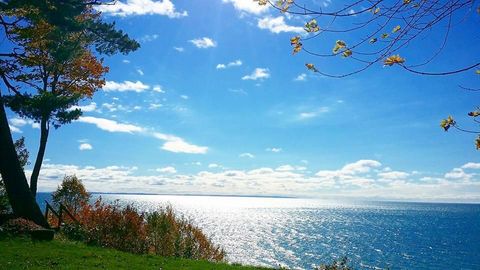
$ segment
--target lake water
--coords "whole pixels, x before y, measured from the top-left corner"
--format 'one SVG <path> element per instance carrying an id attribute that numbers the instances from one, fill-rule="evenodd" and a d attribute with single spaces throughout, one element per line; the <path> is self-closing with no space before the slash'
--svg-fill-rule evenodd
<path id="1" fill-rule="evenodd" d="M 314 266 L 342 256 L 347 256 L 356 269 L 456 269 L 480 269 L 480 204 L 461 204 L 334 201 L 288 198 L 190 196 L 142 195 L 116 195 L 106 194 L 101 196 L 108 201 L 118 199 L 123 203 L 132 203 L 141 209 L 148 211 L 169 203 L 180 213 L 190 218 L 210 236 L 214 242 L 221 245 L 227 251 L 227 261 L 253 265 L 274 266 L 281 265 L 296 269 L 310 269 Z M 44 193 L 38 196 L 40 203 L 50 195 Z"/>

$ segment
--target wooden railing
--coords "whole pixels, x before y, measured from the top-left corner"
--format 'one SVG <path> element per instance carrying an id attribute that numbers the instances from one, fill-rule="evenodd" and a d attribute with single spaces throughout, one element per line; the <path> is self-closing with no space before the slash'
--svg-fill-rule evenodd
<path id="1" fill-rule="evenodd" d="M 46 204 L 45 217 L 48 222 L 49 212 L 50 212 L 58 219 L 57 227 L 52 227 L 52 229 L 59 230 L 62 225 L 64 220 L 63 215 L 65 214 L 73 221 L 79 225 L 79 221 L 72 214 L 64 205 L 60 203 L 59 211 L 58 212 L 50 205 L 48 201 L 45 201 Z"/>

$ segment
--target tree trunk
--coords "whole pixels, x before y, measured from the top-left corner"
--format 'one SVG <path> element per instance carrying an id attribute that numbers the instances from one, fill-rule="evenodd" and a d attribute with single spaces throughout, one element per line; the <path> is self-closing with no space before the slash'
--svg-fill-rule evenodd
<path id="1" fill-rule="evenodd" d="M 33 196 L 30 191 L 25 175 L 18 159 L 12 138 L 3 102 L 0 95 L 0 173 L 2 177 L 9 200 L 10 204 L 15 215 L 21 217 L 28 219 L 40 225 L 48 228 L 49 226 Z"/>
<path id="2" fill-rule="evenodd" d="M 43 161 L 45 153 L 49 132 L 47 121 L 45 118 L 42 118 L 40 125 L 41 130 L 40 143 L 39 148 L 34 166 L 30 180 L 30 190 L 34 198 L 36 197 L 37 189 L 37 184 L 40 171 Z"/>

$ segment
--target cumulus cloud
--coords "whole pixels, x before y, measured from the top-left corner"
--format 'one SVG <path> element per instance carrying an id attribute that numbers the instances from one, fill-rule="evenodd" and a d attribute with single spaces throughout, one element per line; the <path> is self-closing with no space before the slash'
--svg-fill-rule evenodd
<path id="1" fill-rule="evenodd" d="M 404 179 L 411 175 L 410 174 L 406 172 L 398 171 L 386 171 L 388 172 L 384 172 L 378 173 L 378 176 L 383 179 L 391 179 L 389 180 L 398 179 Z"/>
<path id="2" fill-rule="evenodd" d="M 173 135 L 156 132 L 152 131 L 149 129 L 138 126 L 131 124 L 120 123 L 114 120 L 102 118 L 87 116 L 82 116 L 76 121 L 83 123 L 94 124 L 98 128 L 110 132 L 117 132 L 124 133 L 137 134 L 152 137 L 164 141 L 163 145 L 161 147 L 162 150 L 178 153 L 203 154 L 207 153 L 209 147 L 195 145 L 187 142 L 182 138 Z"/>
<path id="3" fill-rule="evenodd" d="M 282 151 L 282 148 L 273 147 L 271 148 L 267 148 L 266 151 L 276 153 L 278 153 Z"/>
<path id="4" fill-rule="evenodd" d="M 202 37 L 204 38 L 193 39 L 188 41 L 190 42 L 196 46 L 198 48 L 204 49 L 208 48 L 215 47 L 217 46 L 216 42 L 210 38 L 206 37 Z"/>
<path id="5" fill-rule="evenodd" d="M 177 12 L 174 5 L 170 0 L 155 1 L 153 0 L 127 0 L 125 1 L 117 1 L 113 4 L 103 5 L 99 5 L 95 8 L 103 13 L 114 16 L 118 16 L 143 15 L 161 15 L 166 16 L 170 18 L 178 18 L 188 16 L 187 11 Z"/>
<path id="6" fill-rule="evenodd" d="M 30 119 L 25 119 L 17 117 L 13 117 L 15 118 L 10 118 L 8 121 L 11 132 L 16 133 L 23 133 L 21 129 L 19 128 L 27 125 L 29 125 L 33 128 L 40 128 L 40 125 L 34 121 Z"/>
<path id="7" fill-rule="evenodd" d="M 130 124 L 119 123 L 116 121 L 108 119 L 88 116 L 81 116 L 77 121 L 79 122 L 93 124 L 97 126 L 100 129 L 110 132 L 120 132 L 127 133 L 142 132 L 144 128 Z"/>
<path id="8" fill-rule="evenodd" d="M 283 165 L 275 169 L 267 167 L 261 167 L 249 170 L 222 169 L 213 165 L 209 166 L 216 171 L 204 171 L 188 174 L 178 174 L 175 168 L 169 167 L 159 168 L 156 175 L 142 175 L 138 168 L 116 165 L 104 167 L 84 166 L 45 163 L 40 174 L 40 190 L 45 191 L 54 190 L 61 181 L 65 174 L 75 174 L 84 181 L 85 186 L 91 191 L 104 192 L 128 192 L 135 188 L 135 192 L 199 194 L 221 194 L 315 196 L 322 197 L 349 197 L 373 199 L 427 200 L 456 201 L 480 201 L 480 181 L 478 177 L 466 179 L 450 179 L 439 177 L 431 177 L 427 180 L 415 179 L 404 180 L 394 179 L 384 181 L 370 171 L 378 169 L 382 173 L 380 162 L 373 160 L 360 160 L 330 171 L 335 173 L 336 177 L 327 177 L 323 175 L 312 175 L 309 171 L 299 170 L 293 165 Z M 27 175 L 32 173 L 27 170 Z"/>
<path id="9" fill-rule="evenodd" d="M 156 132 L 152 134 L 155 138 L 166 141 L 165 142 L 160 149 L 176 153 L 202 154 L 208 153 L 208 147 L 195 145 L 187 142 L 183 139 L 179 137 L 172 135 L 161 133 Z"/>
<path id="10" fill-rule="evenodd" d="M 236 60 L 231 62 L 230 62 L 226 64 L 217 64 L 216 69 L 225 69 L 231 67 L 237 66 L 241 66 L 243 64 L 241 60 Z"/>
<path id="11" fill-rule="evenodd" d="M 154 85 L 153 89 L 152 90 L 159 93 L 164 93 L 166 92 L 162 89 L 161 85 Z"/>
<path id="12" fill-rule="evenodd" d="M 259 80 L 266 79 L 270 77 L 269 69 L 267 68 L 256 68 L 250 75 L 246 75 L 242 77 L 242 80 Z"/>
<path id="13" fill-rule="evenodd" d="M 15 126 L 11 125 L 9 125 L 10 129 L 11 132 L 14 133 L 23 133 L 21 129 Z"/>
<path id="14" fill-rule="evenodd" d="M 178 52 L 184 52 L 184 48 L 182 47 L 174 47 L 172 48 Z"/>
<path id="15" fill-rule="evenodd" d="M 87 143 L 81 143 L 79 146 L 79 150 L 83 151 L 86 150 L 92 150 L 93 148 L 91 144 Z"/>
<path id="16" fill-rule="evenodd" d="M 151 34 L 153 35 L 146 34 L 148 35 L 145 35 L 138 39 L 142 42 L 150 42 L 155 40 L 159 38 L 160 36 L 157 34 Z"/>
<path id="17" fill-rule="evenodd" d="M 168 167 L 158 168 L 156 170 L 157 172 L 164 173 L 172 174 L 177 173 L 177 172 L 176 168 L 175 168 L 171 166 L 166 166 Z"/>
<path id="18" fill-rule="evenodd" d="M 273 33 L 278 34 L 283 32 L 290 33 L 305 33 L 304 27 L 294 26 L 289 25 L 285 22 L 285 18 L 283 16 L 273 17 L 268 16 L 266 17 L 258 20 L 257 26 L 261 29 L 264 29 L 268 30 Z"/>
<path id="19" fill-rule="evenodd" d="M 252 154 L 247 152 L 248 153 L 242 153 L 238 156 L 240 157 L 245 158 L 252 158 L 256 157 Z"/>
<path id="20" fill-rule="evenodd" d="M 301 112 L 298 115 L 298 119 L 301 120 L 306 120 L 310 119 L 315 118 L 325 113 L 329 112 L 329 107 L 325 107 L 325 106 L 314 110 Z"/>
<path id="21" fill-rule="evenodd" d="M 138 92 L 142 92 L 149 89 L 150 87 L 151 86 L 145 84 L 140 81 L 133 82 L 129 81 L 118 82 L 112 81 L 106 81 L 105 85 L 102 89 L 107 92 L 112 91 L 117 91 L 122 92 L 129 91 Z"/>
<path id="22" fill-rule="evenodd" d="M 465 169 L 480 169 L 480 163 L 477 163 L 469 162 L 465 164 L 460 168 Z"/>
<path id="23" fill-rule="evenodd" d="M 243 13 L 247 13 L 257 15 L 263 14 L 264 13 L 268 11 L 269 5 L 266 5 L 262 6 L 258 4 L 258 2 L 246 0 L 222 0 L 223 3 L 231 3 L 236 10 L 241 12 Z"/>
<path id="24" fill-rule="evenodd" d="M 294 81 L 306 81 L 307 75 L 308 74 L 302 73 L 300 74 L 295 78 L 294 77 Z"/>

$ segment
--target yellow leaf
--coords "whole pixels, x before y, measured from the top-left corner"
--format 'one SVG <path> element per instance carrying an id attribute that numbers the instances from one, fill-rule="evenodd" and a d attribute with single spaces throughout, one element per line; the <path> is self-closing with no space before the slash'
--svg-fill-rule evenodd
<path id="1" fill-rule="evenodd" d="M 385 33 L 381 35 L 382 40 L 383 39 L 388 38 L 389 35 L 386 33 Z"/>
<path id="2" fill-rule="evenodd" d="M 401 28 L 400 24 L 399 26 L 398 24 L 394 29 L 393 27 L 392 33 L 394 33 L 398 32 Z"/>
<path id="3" fill-rule="evenodd" d="M 401 55 L 392 55 L 384 60 L 384 64 L 388 66 L 391 66 L 395 64 L 403 64 L 405 61 L 406 60 L 399 56 Z"/>
<path id="4" fill-rule="evenodd" d="M 304 28 L 306 32 L 312 33 L 313 32 L 318 32 L 320 28 L 319 27 L 317 21 L 314 19 L 311 20 L 305 24 L 305 28 Z"/>
<path id="5" fill-rule="evenodd" d="M 403 0 L 403 3 L 406 5 L 412 2 L 410 1 L 412 0 Z"/>
<path id="6" fill-rule="evenodd" d="M 480 134 L 476 139 L 475 141 L 476 149 L 479 150 L 480 148 Z"/>
<path id="7" fill-rule="evenodd" d="M 333 49 L 333 53 L 336 53 L 334 54 L 338 53 L 339 50 L 346 47 L 346 43 L 345 42 L 341 40 L 337 40 L 335 45 Z"/>
<path id="8" fill-rule="evenodd" d="M 380 10 L 381 9 L 377 7 L 373 12 L 373 14 L 377 14 Z"/>
<path id="9" fill-rule="evenodd" d="M 293 45 L 299 43 L 300 39 L 300 36 L 297 36 L 293 37 L 290 39 L 291 45 Z"/>
<path id="10" fill-rule="evenodd" d="M 294 46 L 293 50 L 293 54 L 295 54 L 301 51 L 302 49 L 302 43 L 298 42 L 300 43 L 296 43 Z"/>
<path id="11" fill-rule="evenodd" d="M 306 66 L 308 70 L 310 70 L 314 72 L 318 72 L 318 71 L 314 65 L 315 64 L 307 63 L 304 65 Z"/>
<path id="12" fill-rule="evenodd" d="M 480 69 L 479 69 L 475 71 L 477 75 L 480 75 Z"/>
<path id="13" fill-rule="evenodd" d="M 346 50 L 342 53 L 342 55 L 345 59 L 346 58 L 352 55 L 352 51 L 348 49 Z"/>

